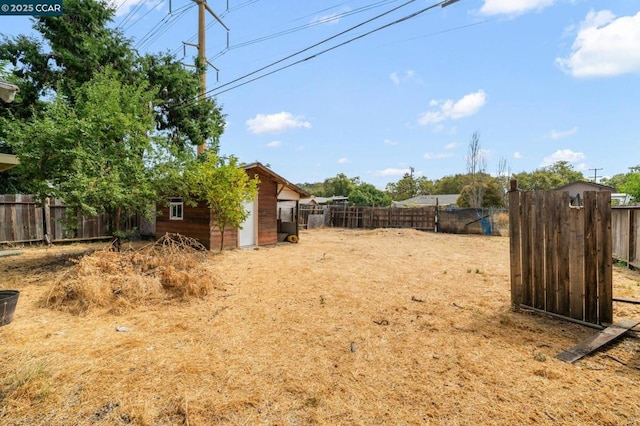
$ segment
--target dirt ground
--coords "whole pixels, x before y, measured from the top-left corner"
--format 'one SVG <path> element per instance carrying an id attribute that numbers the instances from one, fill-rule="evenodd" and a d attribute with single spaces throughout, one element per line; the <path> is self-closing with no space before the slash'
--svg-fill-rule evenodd
<path id="1" fill-rule="evenodd" d="M 68 260 L 105 245 L 91 244 L 22 249 L 22 256 L 0 257 L 1 288 L 21 291 L 13 323 L 0 328 L 0 425 L 212 425 L 390 424 L 503 425 L 524 424 L 627 425 L 640 423 L 640 341 L 634 333 L 571 365 L 556 359 L 555 355 L 596 332 L 592 329 L 530 312 L 511 312 L 508 238 L 437 234 L 395 229 L 364 231 L 322 229 L 302 232 L 299 244 L 210 254 L 203 260 L 220 282 L 206 297 L 168 300 L 136 306 L 116 315 L 99 308 L 77 315 L 42 306 L 54 283 L 76 265 Z M 640 274 L 616 267 L 614 271 L 614 296 L 640 299 Z M 640 317 L 640 310 L 633 305 L 614 303 L 615 319 Z"/>

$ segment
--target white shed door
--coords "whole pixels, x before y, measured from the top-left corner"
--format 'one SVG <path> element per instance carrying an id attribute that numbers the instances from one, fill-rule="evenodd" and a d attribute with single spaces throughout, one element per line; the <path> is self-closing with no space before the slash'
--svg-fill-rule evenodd
<path id="1" fill-rule="evenodd" d="M 239 231 L 239 246 L 241 247 L 252 246 L 256 245 L 256 218 L 255 213 L 257 200 L 254 200 L 247 203 L 245 203 L 244 207 L 249 213 L 247 218 Z"/>

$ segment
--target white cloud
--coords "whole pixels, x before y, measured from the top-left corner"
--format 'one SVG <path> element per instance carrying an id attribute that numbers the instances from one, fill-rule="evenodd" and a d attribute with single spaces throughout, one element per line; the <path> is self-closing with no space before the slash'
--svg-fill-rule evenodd
<path id="1" fill-rule="evenodd" d="M 444 149 L 449 150 L 456 148 L 459 145 L 455 142 L 451 142 L 453 143 L 446 144 L 444 147 Z"/>
<path id="2" fill-rule="evenodd" d="M 316 16 L 311 20 L 311 24 L 337 24 L 345 13 L 349 12 L 352 9 L 348 7 L 343 7 L 337 12 L 331 14 Z"/>
<path id="3" fill-rule="evenodd" d="M 343 157 L 336 161 L 340 164 L 346 164 L 350 162 L 350 160 L 349 160 L 345 157 Z"/>
<path id="4" fill-rule="evenodd" d="M 448 119 L 455 120 L 465 117 L 474 115 L 486 104 L 486 93 L 481 89 L 476 92 L 468 94 L 457 101 L 449 100 L 442 101 L 430 100 L 429 105 L 435 110 L 426 111 L 421 114 L 418 120 L 418 124 L 422 125 L 435 124 L 442 122 Z"/>
<path id="5" fill-rule="evenodd" d="M 556 58 L 555 62 L 562 71 L 575 77 L 597 77 L 614 76 L 629 73 L 640 73 L 640 11 L 633 16 L 627 16 L 616 18 L 614 14 L 607 10 L 596 12 L 590 11 L 582 22 L 576 38 L 573 43 L 571 54 L 565 58 Z"/>
<path id="6" fill-rule="evenodd" d="M 301 146 L 296 147 L 295 150 L 298 151 L 303 151 L 305 149 L 304 146 L 301 145 Z"/>
<path id="7" fill-rule="evenodd" d="M 407 173 L 411 173 L 409 168 L 387 168 L 387 169 L 369 172 L 372 175 L 381 177 L 398 176 L 403 176 Z"/>
<path id="8" fill-rule="evenodd" d="M 384 142 L 384 144 L 392 146 L 398 145 L 399 143 L 399 142 L 389 139 L 385 139 Z"/>
<path id="9" fill-rule="evenodd" d="M 255 118 L 250 119 L 245 122 L 250 132 L 257 134 L 263 134 L 267 133 L 274 134 L 281 133 L 287 130 L 295 128 L 311 128 L 311 124 L 300 116 L 294 116 L 288 112 L 283 111 L 275 114 L 257 114 Z"/>
<path id="10" fill-rule="evenodd" d="M 398 86 L 402 82 L 415 82 L 420 84 L 424 84 L 424 82 L 416 76 L 415 70 L 407 70 L 402 76 L 398 72 L 394 72 L 390 74 L 390 78 L 394 84 L 394 85 Z"/>
<path id="11" fill-rule="evenodd" d="M 574 127 L 568 130 L 562 131 L 551 130 L 548 135 L 548 137 L 555 140 L 560 139 L 562 139 L 573 135 L 577 133 L 578 129 L 576 125 Z"/>
<path id="12" fill-rule="evenodd" d="M 514 152 L 513 157 L 515 159 L 522 159 L 523 157 L 521 153 L 519 152 Z"/>
<path id="13" fill-rule="evenodd" d="M 282 144 L 282 142 L 280 141 L 273 141 L 269 143 L 266 146 L 270 148 L 277 148 L 281 146 Z"/>
<path id="14" fill-rule="evenodd" d="M 534 11 L 541 10 L 554 4 L 556 0 L 486 0 L 480 10 L 480 13 L 487 15 L 504 15 L 515 16 Z"/>
<path id="15" fill-rule="evenodd" d="M 552 154 L 544 158 L 540 166 L 544 167 L 549 166 L 559 161 L 567 161 L 571 163 L 575 163 L 582 160 L 586 158 L 585 154 L 581 152 L 575 152 L 570 149 L 561 149 L 563 150 L 558 150 Z"/>
<path id="16" fill-rule="evenodd" d="M 440 159 L 449 158 L 453 156 L 453 154 L 449 153 L 439 153 L 435 154 L 429 153 L 425 153 L 424 156 L 424 158 L 428 160 L 435 159 Z"/>

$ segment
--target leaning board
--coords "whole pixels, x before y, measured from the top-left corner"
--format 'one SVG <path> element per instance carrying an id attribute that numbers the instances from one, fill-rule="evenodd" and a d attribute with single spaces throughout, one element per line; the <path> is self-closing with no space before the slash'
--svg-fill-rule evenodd
<path id="1" fill-rule="evenodd" d="M 616 339 L 640 323 L 638 320 L 627 320 L 621 320 L 603 330 L 597 334 L 586 339 L 573 347 L 562 352 L 555 357 L 570 364 L 578 360 L 584 356 L 596 350 L 602 346 Z"/>

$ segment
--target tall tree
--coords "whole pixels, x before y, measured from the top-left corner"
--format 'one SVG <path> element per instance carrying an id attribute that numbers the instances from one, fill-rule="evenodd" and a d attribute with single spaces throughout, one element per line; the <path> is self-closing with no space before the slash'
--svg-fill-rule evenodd
<path id="1" fill-rule="evenodd" d="M 486 160 L 485 155 L 480 145 L 480 136 L 477 130 L 473 134 L 468 148 L 467 163 L 467 172 L 471 178 L 471 183 L 465 188 L 463 192 L 467 200 L 470 207 L 475 208 L 480 208 L 483 204 L 483 198 L 486 187 L 478 180 L 478 174 L 483 173 L 486 168 Z"/>
<path id="2" fill-rule="evenodd" d="M 428 195 L 434 192 L 433 182 L 422 176 L 415 178 L 412 173 L 405 173 L 399 181 L 390 183 L 385 188 L 387 192 L 393 200 L 401 201 L 421 195 Z"/>
<path id="3" fill-rule="evenodd" d="M 66 205 L 69 216 L 69 224 L 74 224 L 78 212 L 89 216 L 104 212 L 112 212 L 112 231 L 120 231 L 122 212 L 146 214 L 150 203 L 156 201 L 156 194 L 152 184 L 152 176 L 145 161 L 160 141 L 154 141 L 147 136 L 154 126 L 153 114 L 149 107 L 150 95 L 145 84 L 126 84 L 118 73 L 106 67 L 104 72 L 94 75 L 93 79 L 76 88 L 72 102 L 60 94 L 30 121 L 1 119 L 1 127 L 8 130 L 6 139 L 21 160 L 20 174 L 28 188 L 41 199 L 52 197 L 62 199 Z"/>
<path id="4" fill-rule="evenodd" d="M 325 195 L 326 197 L 337 196 L 344 196 L 348 197 L 353 189 L 361 182 L 359 177 L 350 178 L 343 173 L 340 173 L 334 177 L 326 179 L 324 182 Z"/>
<path id="5" fill-rule="evenodd" d="M 91 80 L 93 76 L 108 67 L 116 71 L 126 84 L 139 84 L 144 81 L 148 84 L 147 90 L 152 94 L 151 100 L 155 111 L 156 130 L 174 143 L 179 150 L 207 142 L 211 149 L 217 150 L 219 137 L 224 129 L 224 117 L 213 99 L 196 101 L 200 83 L 196 71 L 185 69 L 174 56 L 167 54 L 148 55 L 141 57 L 135 52 L 130 41 L 119 31 L 108 27 L 114 16 L 114 10 L 105 2 L 98 0 L 64 0 L 64 16 L 35 17 L 34 29 L 40 33 L 40 39 L 21 35 L 11 38 L 5 36 L 0 43 L 0 60 L 8 60 L 13 82 L 21 88 L 15 103 L 0 106 L 0 116 L 26 119 L 45 105 L 44 99 L 58 93 L 72 101 L 77 87 Z"/>

